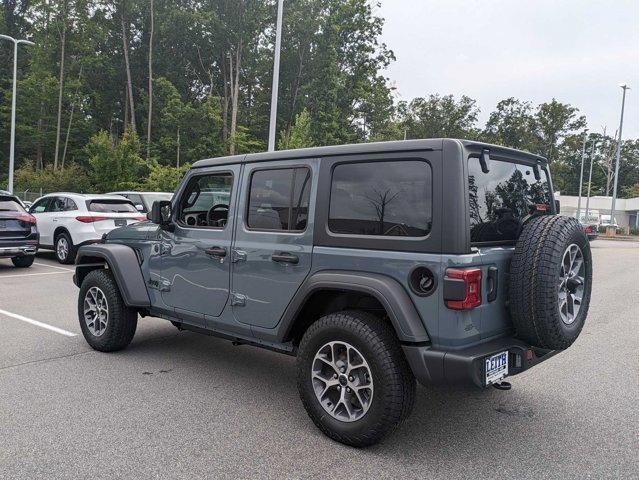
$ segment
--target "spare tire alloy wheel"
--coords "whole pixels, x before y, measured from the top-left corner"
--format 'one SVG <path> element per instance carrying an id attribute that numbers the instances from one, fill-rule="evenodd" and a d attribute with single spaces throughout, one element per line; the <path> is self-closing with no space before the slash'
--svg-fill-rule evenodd
<path id="1" fill-rule="evenodd" d="M 314 391 L 317 399 L 327 413 L 336 419 L 345 422 L 352 422 L 360 419 L 366 414 L 372 402 L 373 396 L 373 381 L 369 365 L 365 358 L 355 347 L 344 341 L 335 341 L 328 343 L 321 347 L 314 357 L 311 374 Z"/>
<path id="2" fill-rule="evenodd" d="M 592 286 L 592 258 L 589 242 L 580 223 L 574 218 L 555 215 L 546 215 L 532 218 L 526 222 L 517 242 L 510 269 L 509 302 L 511 316 L 518 337 L 533 346 L 551 350 L 562 350 L 568 348 L 578 337 L 585 323 L 588 311 Z"/>
<path id="3" fill-rule="evenodd" d="M 108 322 L 109 311 L 107 299 L 103 291 L 95 285 L 86 292 L 84 300 L 84 320 L 88 330 L 93 335 L 97 337 L 101 336 L 105 332 Z"/>
<path id="4" fill-rule="evenodd" d="M 585 278 L 585 264 L 583 254 L 579 246 L 575 244 L 570 244 L 564 253 L 561 270 L 559 288 L 558 301 L 560 314 L 563 322 L 567 325 L 571 325 L 575 320 L 581 307 L 584 290 Z"/>

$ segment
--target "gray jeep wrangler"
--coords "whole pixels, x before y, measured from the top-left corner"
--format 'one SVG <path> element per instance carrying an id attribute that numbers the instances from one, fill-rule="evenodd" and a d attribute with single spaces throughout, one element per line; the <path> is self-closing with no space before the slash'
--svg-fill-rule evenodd
<path id="1" fill-rule="evenodd" d="M 139 315 L 165 318 L 181 329 L 194 331 L 297 356 L 297 387 L 304 406 L 314 423 L 329 437 L 349 445 L 365 447 L 380 440 L 411 414 L 417 384 L 458 383 L 509 388 L 503 378 L 521 373 L 572 345 L 585 323 L 591 292 L 592 267 L 590 245 L 577 219 L 559 216 L 545 158 L 493 145 L 453 139 L 434 139 L 318 148 L 244 155 L 198 161 L 186 174 L 172 201 L 155 202 L 148 221 L 111 231 L 100 243 L 79 248 L 74 283 L 79 286 L 78 315 L 84 338 L 96 350 L 108 352 L 125 348 L 134 336 Z"/>

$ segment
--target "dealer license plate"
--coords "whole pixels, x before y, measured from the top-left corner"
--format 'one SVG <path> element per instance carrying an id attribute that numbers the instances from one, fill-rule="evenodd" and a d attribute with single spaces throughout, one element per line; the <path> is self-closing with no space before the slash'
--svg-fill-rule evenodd
<path id="1" fill-rule="evenodd" d="M 486 385 L 488 385 L 499 381 L 508 375 L 508 351 L 505 351 L 485 358 L 485 373 Z"/>

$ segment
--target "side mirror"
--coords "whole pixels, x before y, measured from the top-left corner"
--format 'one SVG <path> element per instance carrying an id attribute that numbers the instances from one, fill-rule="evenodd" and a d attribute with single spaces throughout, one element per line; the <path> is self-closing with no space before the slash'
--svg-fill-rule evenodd
<path id="1" fill-rule="evenodd" d="M 161 226 L 166 226 L 170 224 L 171 220 L 171 201 L 155 201 L 152 206 L 151 211 L 147 217 L 152 222 Z"/>

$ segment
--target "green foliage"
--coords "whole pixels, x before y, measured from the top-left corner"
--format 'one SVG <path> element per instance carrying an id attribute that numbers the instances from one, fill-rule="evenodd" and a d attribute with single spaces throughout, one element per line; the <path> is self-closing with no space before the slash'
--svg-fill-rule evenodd
<path id="1" fill-rule="evenodd" d="M 434 94 L 426 98 L 416 98 L 409 103 L 400 104 L 400 113 L 402 117 L 402 123 L 409 139 L 416 138 L 442 138 L 446 137 L 459 138 L 470 138 L 476 136 L 476 125 L 479 112 L 476 101 L 466 96 L 462 96 L 458 101 L 451 95 L 442 96 Z"/>
<path id="2" fill-rule="evenodd" d="M 148 166 L 140 156 L 141 143 L 132 129 L 127 129 L 119 141 L 104 131 L 98 133 L 92 137 L 85 150 L 90 168 L 89 173 L 89 179 L 96 189 L 104 191 L 135 189 L 139 187 L 141 179 L 146 177 L 148 173 Z"/>
<path id="3" fill-rule="evenodd" d="M 143 189 L 149 191 L 171 192 L 175 191 L 181 180 L 190 166 L 188 163 L 177 168 L 172 166 L 162 165 L 153 165 L 147 178 L 143 185 Z"/>
<path id="4" fill-rule="evenodd" d="M 63 170 L 54 170 L 52 165 L 48 165 L 41 169 L 36 169 L 33 161 L 25 161 L 20 168 L 15 171 L 14 184 L 14 191 L 19 192 L 29 191 L 34 192 L 40 192 L 40 190 L 45 193 L 57 191 L 87 192 L 91 190 L 92 186 L 88 180 L 87 173 L 84 168 L 77 164 L 71 163 Z"/>
<path id="5" fill-rule="evenodd" d="M 281 150 L 288 149 L 295 149 L 306 148 L 314 146 L 312 134 L 310 115 L 306 107 L 300 114 L 296 116 L 295 123 L 287 136 L 287 131 L 282 131 L 280 137 L 278 144 L 278 148 Z"/>

